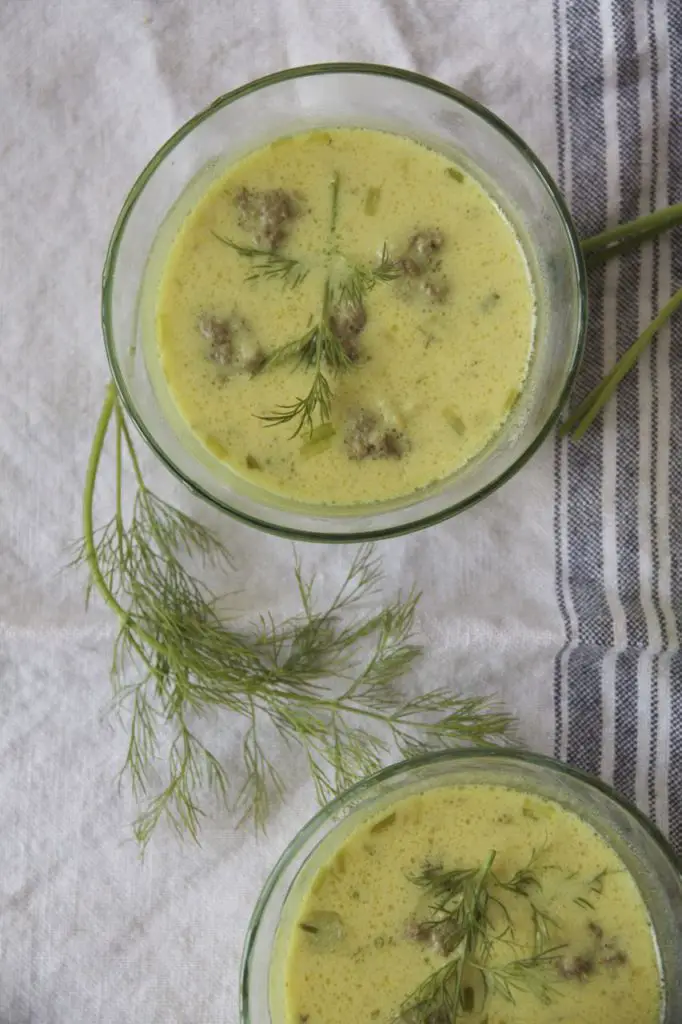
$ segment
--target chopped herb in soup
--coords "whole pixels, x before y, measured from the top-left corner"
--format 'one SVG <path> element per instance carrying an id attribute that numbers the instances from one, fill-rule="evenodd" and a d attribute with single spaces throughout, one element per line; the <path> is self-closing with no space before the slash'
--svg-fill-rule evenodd
<path id="1" fill-rule="evenodd" d="M 525 382 L 534 329 L 534 294 L 522 249 L 508 220 L 480 185 L 441 154 L 409 139 L 368 129 L 330 129 L 283 138 L 245 157 L 222 176 L 187 216 L 168 255 L 157 302 L 156 333 L 161 367 L 178 410 L 212 455 L 264 489 L 309 503 L 330 505 L 374 502 L 407 495 L 451 474 L 480 452 L 500 430 Z"/>

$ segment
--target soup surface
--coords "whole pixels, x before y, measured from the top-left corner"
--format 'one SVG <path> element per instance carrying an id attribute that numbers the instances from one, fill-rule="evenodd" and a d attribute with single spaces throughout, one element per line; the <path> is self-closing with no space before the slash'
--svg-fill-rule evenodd
<path id="1" fill-rule="evenodd" d="M 286 964 L 286 1024 L 559 1024 L 655 1024 L 660 1018 L 660 980 L 649 918 L 637 887 L 615 852 L 582 820 L 558 804 L 505 787 L 472 785 L 437 789 L 403 799 L 357 829 L 316 876 L 294 927 Z"/>
<path id="2" fill-rule="evenodd" d="M 451 474 L 484 448 L 498 432 L 525 383 L 534 327 L 534 296 L 527 264 L 513 229 L 485 190 L 444 156 L 404 137 L 367 129 L 331 129 L 282 138 L 242 159 L 217 180 L 184 219 L 165 264 L 156 305 L 157 350 L 165 380 L 181 416 L 213 456 L 259 487 L 309 504 L 348 505 L 399 498 Z"/>

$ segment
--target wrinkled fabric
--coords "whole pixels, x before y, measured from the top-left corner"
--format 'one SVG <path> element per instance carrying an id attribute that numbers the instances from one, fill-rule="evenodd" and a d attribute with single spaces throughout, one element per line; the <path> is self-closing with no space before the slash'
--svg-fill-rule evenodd
<path id="1" fill-rule="evenodd" d="M 450 3 L 445 0 L 337 0 L 326 5 L 303 0 L 206 1 L 6 0 L 0 5 L 0 473 L 0 1024 L 237 1024 L 239 956 L 249 915 L 270 867 L 316 806 L 301 760 L 290 752 L 279 766 L 291 783 L 286 805 L 275 809 L 266 837 L 257 838 L 219 810 L 206 820 L 200 848 L 160 829 L 141 862 L 129 829 L 136 805 L 115 780 L 125 754 L 125 732 L 104 712 L 109 698 L 108 672 L 116 623 L 97 597 L 84 612 L 82 575 L 64 569 L 81 529 L 81 498 L 87 455 L 108 376 L 99 323 L 99 277 L 113 222 L 134 179 L 161 144 L 190 116 L 230 88 L 283 67 L 326 60 L 362 60 L 404 66 L 441 79 L 488 105 L 522 135 L 554 173 L 559 171 L 561 141 L 556 96 L 556 13 L 549 4 Z M 464 693 L 496 694 L 519 716 L 519 739 L 540 752 L 568 754 L 557 732 L 555 675 L 568 634 L 557 591 L 556 441 L 551 437 L 527 467 L 483 504 L 429 531 L 377 545 L 386 572 L 385 593 L 420 587 L 418 630 L 426 651 L 410 686 L 450 685 Z M 235 568 L 224 584 L 236 614 L 249 620 L 269 608 L 277 618 L 297 610 L 291 544 L 220 517 L 189 494 L 145 450 L 144 471 L 154 489 L 217 530 L 235 554 Z M 318 571 L 320 594 L 332 595 L 352 559 L 348 548 L 307 545 L 301 550 L 305 568 Z M 208 726 L 215 750 L 230 765 L 239 761 L 240 724 L 224 720 Z M 667 827 L 667 732 L 651 782 L 662 826 Z M 114 501 L 113 457 L 109 448 L 100 473 L 97 508 L 103 522 Z M 617 174 L 610 179 L 606 216 L 619 213 Z M 597 769 L 612 779 L 614 769 L 599 753 Z M 606 71 L 613 45 L 604 41 Z M 607 91 L 619 87 L 607 72 Z"/>

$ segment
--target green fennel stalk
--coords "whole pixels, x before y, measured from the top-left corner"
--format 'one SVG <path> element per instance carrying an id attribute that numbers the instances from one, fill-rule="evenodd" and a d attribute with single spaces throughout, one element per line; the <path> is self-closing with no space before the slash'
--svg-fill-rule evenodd
<path id="1" fill-rule="evenodd" d="M 682 202 L 640 217 L 630 222 L 610 228 L 583 241 L 580 245 L 589 266 L 596 265 L 613 257 L 624 253 L 637 246 L 682 223 Z"/>
<path id="2" fill-rule="evenodd" d="M 682 289 L 679 289 L 672 297 L 652 322 L 632 344 L 617 362 L 612 370 L 585 398 L 572 412 L 561 428 L 562 434 L 571 433 L 575 440 L 580 439 L 615 392 L 619 383 L 634 366 L 655 335 L 664 325 L 682 302 Z"/>
<path id="3" fill-rule="evenodd" d="M 561 435 L 571 434 L 574 440 L 580 439 L 613 395 L 620 381 L 634 366 L 655 335 L 666 323 L 682 302 L 682 290 L 679 290 L 664 306 L 653 321 L 632 344 L 603 379 L 570 414 L 560 427 Z M 582 242 L 581 247 L 589 269 L 614 257 L 625 254 L 646 241 L 650 240 L 682 223 L 682 203 L 643 216 L 631 222 L 611 228 Z"/>

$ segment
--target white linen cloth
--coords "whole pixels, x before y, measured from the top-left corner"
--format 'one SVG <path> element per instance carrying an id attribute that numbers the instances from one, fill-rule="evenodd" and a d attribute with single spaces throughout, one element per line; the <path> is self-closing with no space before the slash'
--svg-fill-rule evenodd
<path id="1" fill-rule="evenodd" d="M 129 833 L 135 805 L 114 783 L 124 752 L 125 734 L 103 719 L 115 622 L 97 599 L 85 615 L 82 577 L 61 570 L 81 529 L 80 504 L 88 449 L 108 375 L 99 326 L 99 284 L 105 247 L 123 199 L 145 162 L 186 119 L 229 88 L 282 67 L 328 60 L 363 60 L 404 66 L 441 79 L 490 106 L 514 127 L 561 178 L 582 229 L 595 230 L 624 214 L 623 194 L 636 212 L 668 199 L 677 128 L 670 114 L 680 36 L 672 0 L 635 4 L 564 0 L 541 4 L 432 0 L 253 0 L 249 4 L 228 0 L 0 0 L 0 23 L 0 1024 L 237 1024 L 238 960 L 249 914 L 270 866 L 315 807 L 311 787 L 295 763 L 287 806 L 275 813 L 266 838 L 256 839 L 221 814 L 205 823 L 201 849 L 160 829 L 142 863 Z M 535 749 L 572 758 L 617 782 L 676 837 L 680 780 L 669 764 L 676 723 L 670 691 L 677 649 L 674 556 L 680 541 L 670 510 L 676 492 L 668 458 L 675 441 L 669 332 L 658 341 L 658 366 L 645 359 L 637 378 L 637 458 L 620 444 L 623 401 L 609 409 L 596 456 L 586 447 L 584 471 L 600 492 L 598 547 L 604 557 L 597 586 L 586 562 L 583 582 L 578 548 L 571 559 L 571 508 L 580 508 L 579 482 L 571 482 L 567 450 L 552 439 L 508 485 L 473 510 L 426 532 L 380 544 L 388 592 L 415 584 L 423 590 L 418 627 L 428 652 L 419 666 L 420 685 L 451 684 L 467 693 L 498 693 L 519 715 L 521 739 Z M 247 617 L 269 607 L 278 616 L 295 611 L 291 545 L 212 514 L 145 453 L 145 471 L 154 488 L 220 531 L 236 555 L 235 602 Z M 653 254 L 643 255 L 635 285 L 642 327 L 676 272 L 669 239 Z M 593 328 L 588 365 L 598 374 L 615 354 L 620 271 L 608 270 L 603 301 L 607 326 Z M 349 549 L 308 546 L 302 551 L 306 567 L 318 567 L 323 592 L 331 594 L 350 563 Z M 577 597 L 594 587 L 604 596 L 611 632 L 590 641 Z M 636 577 L 646 632 L 641 643 L 629 617 L 628 568 L 618 559 L 633 544 L 641 554 Z M 605 140 L 593 174 L 604 164 L 603 198 L 581 183 L 580 151 L 594 143 L 591 118 Z M 597 686 L 584 695 L 571 681 L 570 658 L 600 649 Z M 592 700 L 598 710 L 582 746 L 570 732 Z M 101 470 L 100 511 L 110 508 L 113 474 L 110 454 Z M 623 117 L 636 87 L 639 150 Z M 628 501 L 635 534 L 622 536 L 620 501 Z M 230 731 L 223 728 L 219 750 L 230 759 Z M 632 653 L 630 676 L 617 666 Z M 616 454 L 631 489 L 616 475 Z"/>

